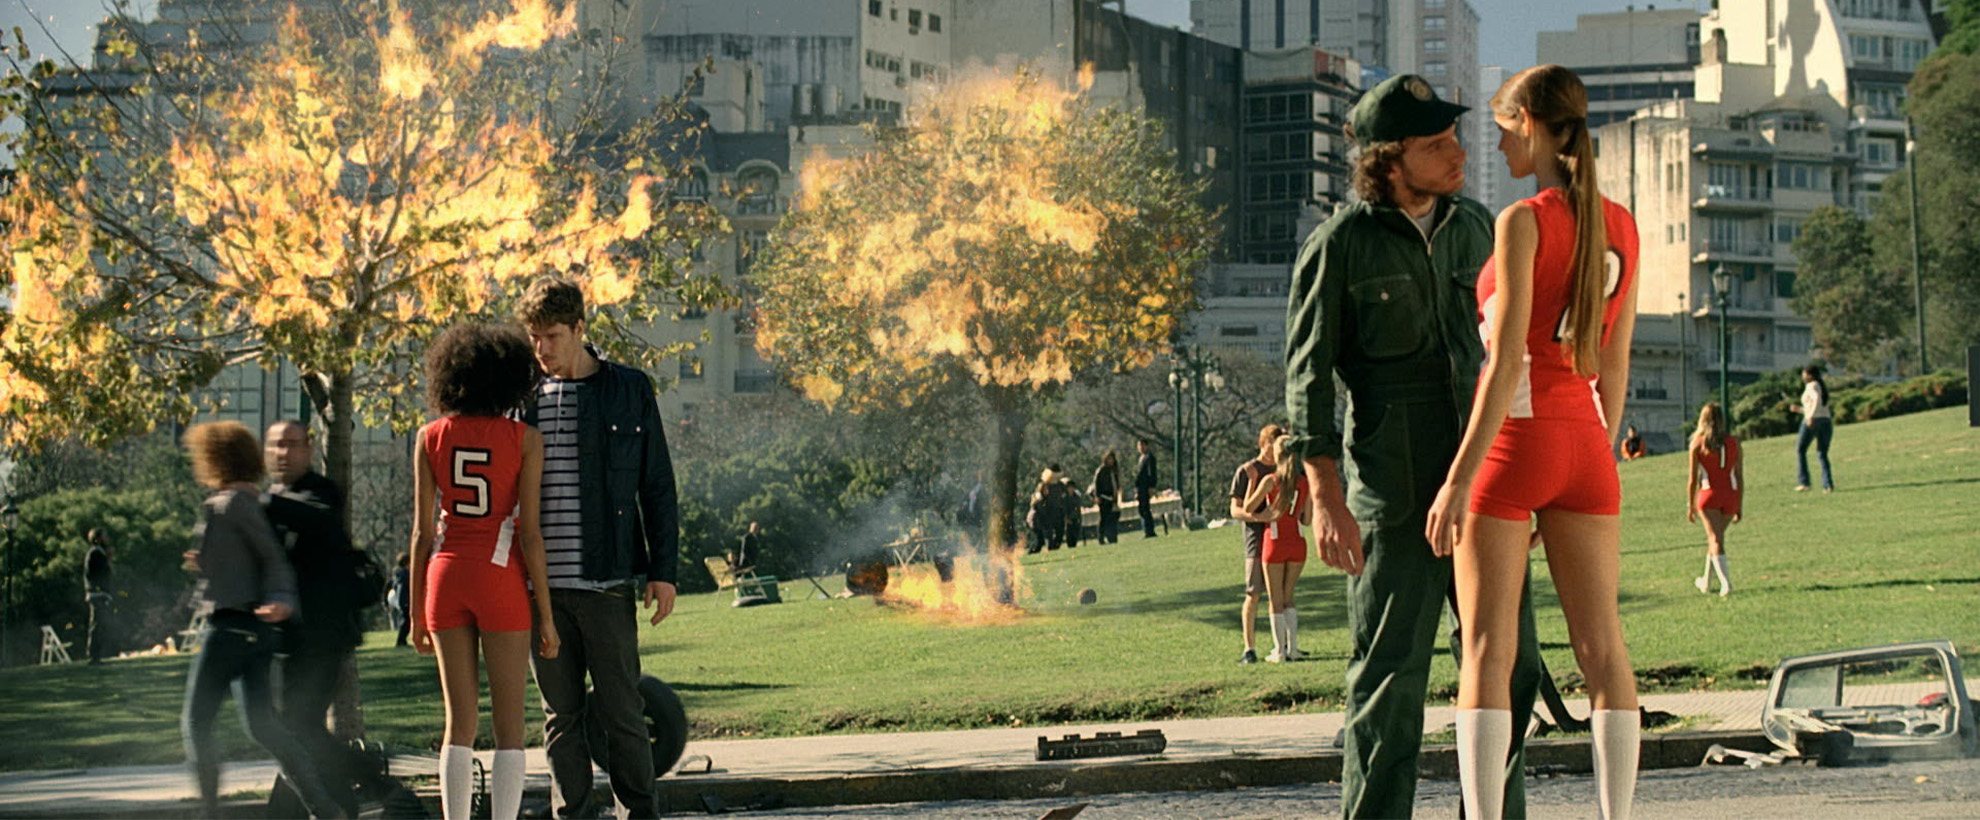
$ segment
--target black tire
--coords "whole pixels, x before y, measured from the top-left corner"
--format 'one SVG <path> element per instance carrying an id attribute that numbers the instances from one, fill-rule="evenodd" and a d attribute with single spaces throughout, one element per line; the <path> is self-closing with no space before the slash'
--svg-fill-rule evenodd
<path id="1" fill-rule="evenodd" d="M 656 778 L 670 773 L 682 757 L 687 740 L 688 725 L 683 704 L 676 691 L 655 676 L 643 675 L 636 686 L 643 702 L 643 714 L 651 744 L 653 768 Z M 593 761 L 602 769 L 609 771 L 607 747 L 602 727 L 587 718 L 584 729 Z M 587 690 L 587 701 L 594 692 Z"/>

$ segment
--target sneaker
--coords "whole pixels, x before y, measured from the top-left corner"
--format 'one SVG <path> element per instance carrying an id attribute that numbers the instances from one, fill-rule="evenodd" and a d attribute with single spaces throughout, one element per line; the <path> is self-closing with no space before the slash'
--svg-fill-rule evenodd
<path id="1" fill-rule="evenodd" d="M 1280 663 L 1285 662 L 1286 659 L 1282 656 L 1278 650 L 1274 650 L 1273 652 L 1267 655 L 1264 659 L 1266 663 Z"/>
<path id="2" fill-rule="evenodd" d="M 1731 590 L 1729 586 L 1722 586 L 1718 594 L 1722 598 L 1729 596 Z"/>
<path id="3" fill-rule="evenodd" d="M 1810 486 L 1803 484 L 1801 485 L 1797 485 L 1794 489 L 1795 492 L 1806 492 L 1810 490 Z"/>
<path id="4" fill-rule="evenodd" d="M 1699 592 L 1709 594 L 1710 590 L 1710 582 L 1707 576 L 1702 576 L 1694 579 L 1694 585 Z"/>
<path id="5" fill-rule="evenodd" d="M 1293 649 L 1285 652 L 1285 660 L 1290 662 L 1307 660 L 1310 656 L 1301 650 Z"/>
<path id="6" fill-rule="evenodd" d="M 1253 649 L 1246 649 L 1242 654 L 1239 663 L 1242 665 L 1249 665 L 1258 663 L 1259 661 L 1256 651 Z"/>
<path id="7" fill-rule="evenodd" d="M 1834 492 L 1834 487 L 1823 487 L 1823 494 L 1830 494 Z"/>

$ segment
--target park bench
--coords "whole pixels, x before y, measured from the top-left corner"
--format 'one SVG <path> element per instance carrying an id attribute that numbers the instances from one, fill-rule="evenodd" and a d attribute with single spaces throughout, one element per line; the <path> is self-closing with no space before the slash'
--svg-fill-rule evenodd
<path id="1" fill-rule="evenodd" d="M 1182 513 L 1182 499 L 1179 493 L 1170 491 L 1158 494 L 1151 499 L 1151 512 L 1162 525 L 1165 532 L 1185 526 Z M 1137 502 L 1129 496 L 1118 507 L 1121 517 L 1120 525 L 1123 532 L 1137 530 L 1140 526 Z M 1099 510 L 1097 504 L 1080 508 L 1083 538 L 1088 535 L 1097 536 L 1099 524 Z"/>
<path id="2" fill-rule="evenodd" d="M 704 559 L 704 563 L 720 590 L 735 589 L 735 597 L 730 606 L 744 606 L 766 603 L 781 603 L 777 577 L 758 574 L 750 570 L 737 574 L 724 556 L 709 556 Z"/>

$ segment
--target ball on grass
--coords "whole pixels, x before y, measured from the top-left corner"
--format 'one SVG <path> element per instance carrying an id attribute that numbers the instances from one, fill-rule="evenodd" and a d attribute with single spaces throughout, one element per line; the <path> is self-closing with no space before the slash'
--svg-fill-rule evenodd
<path id="1" fill-rule="evenodd" d="M 1097 599 L 1097 593 L 1092 588 L 1087 588 L 1079 591 L 1077 595 L 1077 602 L 1082 605 L 1090 605 L 1096 603 Z"/>

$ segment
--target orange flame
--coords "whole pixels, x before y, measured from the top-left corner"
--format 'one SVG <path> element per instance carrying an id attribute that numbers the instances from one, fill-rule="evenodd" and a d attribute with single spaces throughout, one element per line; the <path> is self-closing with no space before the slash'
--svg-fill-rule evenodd
<path id="1" fill-rule="evenodd" d="M 880 599 L 886 602 L 916 609 L 952 623 L 975 625 L 1005 624 L 1021 619 L 1027 613 L 1017 604 L 1031 598 L 1031 588 L 1022 564 L 1011 554 L 985 554 L 969 553 L 956 559 L 951 581 L 945 584 L 932 564 L 913 564 L 889 568 L 893 576 Z"/>

